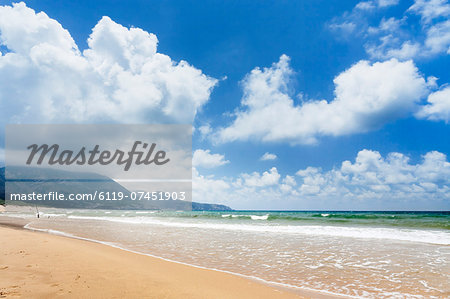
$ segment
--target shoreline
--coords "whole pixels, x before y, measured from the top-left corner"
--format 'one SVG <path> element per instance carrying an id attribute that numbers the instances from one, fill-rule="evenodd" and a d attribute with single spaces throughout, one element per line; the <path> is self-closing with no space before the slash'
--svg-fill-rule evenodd
<path id="1" fill-rule="evenodd" d="M 93 239 L 81 237 L 59 231 L 28 227 L 25 224 L 21 229 L 53 235 L 95 243 L 125 251 L 131 253 L 158 259 L 166 262 L 178 264 L 199 269 L 217 272 L 235 276 L 262 284 L 277 289 L 285 290 L 290 293 L 292 292 L 302 296 L 312 296 L 315 298 L 323 299 L 334 298 L 358 298 L 353 296 L 330 293 L 331 292 L 309 289 L 265 280 L 261 278 L 246 275 L 234 272 L 214 268 L 210 268 L 187 263 L 179 261 L 173 260 L 150 254 L 136 251 L 115 245 Z"/>
<path id="2" fill-rule="evenodd" d="M 88 214 L 71 211 L 48 210 L 43 212 L 38 220 L 33 210 L 9 210 L 0 214 L 0 229 L 4 225 L 14 230 L 48 236 L 74 241 L 78 244 L 93 243 L 102 248 L 106 247 L 144 258 L 143 263 L 155 263 L 154 258 L 165 264 L 174 264 L 178 267 L 191 269 L 187 277 L 196 276 L 197 271 L 212 272 L 219 281 L 228 275 L 240 280 L 266 287 L 277 294 L 269 297 L 325 298 L 359 298 L 375 294 L 388 298 L 388 294 L 395 296 L 421 296 L 446 294 L 445 269 L 439 265 L 427 267 L 426 261 L 435 262 L 434 256 L 441 256 L 440 248 L 447 250 L 447 246 L 420 242 L 411 247 L 411 243 L 400 241 L 385 248 L 385 241 L 348 238 L 339 239 L 335 246 L 328 247 L 333 238 L 315 239 L 304 235 L 304 231 L 300 230 L 293 242 L 286 234 L 270 235 L 270 238 L 261 238 L 261 234 L 250 234 L 246 232 L 228 232 L 227 225 L 230 221 L 219 218 L 223 223 L 221 227 L 211 226 L 212 230 L 197 230 L 190 232 L 196 236 L 185 238 L 187 224 L 181 229 L 172 229 L 172 225 L 163 221 L 161 225 L 154 225 L 153 217 L 137 216 L 139 226 L 133 220 L 134 214 L 130 212 L 116 213 L 109 211 L 98 211 Z M 409 264 L 413 262 L 426 267 L 420 274 L 406 272 L 405 285 L 391 282 L 388 278 L 393 275 L 398 275 L 402 269 L 394 269 L 390 273 L 391 263 Z M 233 297 L 245 298 L 262 297 L 249 292 L 247 288 L 242 289 L 238 284 L 232 283 L 226 288 L 227 292 L 244 291 Z M 194 295 L 190 292 L 190 298 L 227 298 L 231 298 L 215 288 L 212 293 L 208 286 L 208 295 L 198 295 L 199 291 Z M 121 276 L 137 272 L 126 270 L 133 266 L 122 262 Z M 288 254 L 289 259 L 279 259 L 285 264 L 277 265 L 278 256 L 277 252 L 284 252 Z M 29 239 L 18 251 L 28 248 L 36 243 Z M 345 258 L 349 248 L 355 258 L 343 261 L 338 258 Z M 186 297 L 185 293 L 171 296 L 160 296 L 173 298 Z M 355 280 L 363 279 L 352 288 L 346 289 Z M 419 277 L 431 285 L 422 286 Z M 367 244 L 373 244 L 371 251 L 366 251 Z M 72 258 L 73 264 L 84 258 Z M 256 222 L 249 220 L 239 222 L 251 224 Z M 11 241 L 0 231 L 2 239 Z M 342 245 L 349 245 L 348 249 L 341 251 Z M 388 252 L 392 260 L 387 261 L 385 257 Z M 118 254 L 116 260 L 123 259 L 123 254 Z M 65 243 L 62 250 L 66 251 L 69 244 Z M 170 285 L 170 291 L 173 287 L 179 291 L 179 287 Z M 217 235 L 219 227 L 224 232 Z M 328 262 L 328 257 L 338 254 Z M 200 285 L 195 279 L 191 284 Z M 220 242 L 213 246 L 209 242 Z M 322 222 L 316 226 L 323 228 Z M 0 283 L 0 293 L 4 286 Z M 3 264 L 0 257 L 0 270 Z M 158 268 L 152 271 L 159 274 Z M 125 213 L 131 213 L 124 219 Z M 96 228 L 100 226 L 105 226 L 100 230 Z M 343 264 L 349 267 L 337 267 Z M 170 279 L 172 273 L 166 273 Z M 224 283 L 217 283 L 221 288 Z M 49 263 L 50 269 L 55 266 Z M 144 293 L 138 297 L 146 297 Z M 262 298 L 268 297 L 265 293 Z M 0 271 L 9 276 L 7 272 Z M 291 257 L 296 257 L 294 262 Z"/>
<path id="3" fill-rule="evenodd" d="M 44 283 L 55 274 L 47 271 L 47 278 L 39 281 L 33 278 L 30 282 L 20 280 L 24 285 L 19 286 L 18 281 L 14 281 L 14 268 L 20 272 L 30 272 L 28 276 L 36 278 L 36 273 L 32 271 L 32 263 L 38 266 L 44 264 L 55 272 L 73 273 L 80 269 L 70 269 L 70 266 L 60 267 L 69 261 L 69 265 L 76 264 L 83 260 L 86 256 L 77 254 L 80 250 L 88 253 L 88 256 L 95 255 L 99 259 L 90 261 L 102 269 L 102 281 L 106 273 L 115 274 L 121 283 L 128 285 L 137 284 L 142 287 L 132 287 L 131 297 L 158 297 L 177 298 L 181 297 L 194 298 L 227 298 L 231 297 L 248 298 L 252 297 L 267 298 L 310 298 L 338 298 L 343 297 L 326 294 L 319 292 L 286 287 L 237 274 L 214 269 L 209 269 L 186 264 L 132 251 L 92 240 L 77 237 L 65 236 L 24 228 L 26 221 L 20 223 L 0 221 L 0 231 L 9 242 L 1 249 L 2 255 L 0 270 L 9 279 L 3 279 L 0 286 L 0 294 L 5 296 L 17 294 L 18 287 L 23 291 L 20 296 L 37 298 L 60 294 L 71 297 L 79 297 L 83 294 L 92 297 L 115 297 L 117 292 L 126 291 L 122 294 L 130 298 L 130 287 L 118 289 L 108 282 L 108 287 L 100 285 L 89 286 L 90 292 L 77 293 L 79 289 L 75 288 L 62 292 L 74 285 L 72 279 L 66 276 L 58 278 L 59 283 Z M 32 247 L 38 252 L 26 253 L 30 255 L 38 255 L 27 265 L 23 265 L 23 253 L 28 251 L 30 244 L 43 243 L 55 244 L 49 250 L 55 254 L 42 256 L 42 248 Z M 120 269 L 105 262 L 97 253 L 105 252 L 114 257 L 114 260 L 122 265 Z M 149 283 L 160 281 L 167 286 L 163 288 L 143 287 L 142 275 L 149 278 Z M 180 285 L 170 278 L 181 275 L 188 279 Z M 71 254 L 64 259 L 60 253 L 65 250 Z M 151 266 L 152 270 L 142 270 L 142 265 Z M 13 255 L 5 253 L 9 249 L 15 249 Z M 59 257 L 59 261 L 47 257 L 55 255 Z M 65 287 L 55 290 L 54 284 Z M 129 279 L 133 272 L 135 279 Z M 135 260 L 139 260 L 138 264 L 134 266 Z M 128 277 L 128 279 L 119 279 L 121 277 Z M 203 285 L 205 278 L 208 283 Z M 90 272 L 83 274 L 89 276 Z M 36 291 L 35 285 L 39 286 Z"/>

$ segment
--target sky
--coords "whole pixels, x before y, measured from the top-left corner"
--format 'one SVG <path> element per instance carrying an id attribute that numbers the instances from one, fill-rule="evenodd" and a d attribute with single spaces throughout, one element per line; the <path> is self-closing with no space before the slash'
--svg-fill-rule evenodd
<path id="1" fill-rule="evenodd" d="M 389 0 L 343 1 L 145 1 L 31 1 L 16 3 L 0 0 L 0 126 L 12 123 L 179 123 L 193 124 L 193 201 L 221 203 L 237 209 L 290 210 L 450 210 L 450 58 L 450 4 L 444 0 Z M 4 136 L 0 136 L 0 156 L 3 156 Z"/>

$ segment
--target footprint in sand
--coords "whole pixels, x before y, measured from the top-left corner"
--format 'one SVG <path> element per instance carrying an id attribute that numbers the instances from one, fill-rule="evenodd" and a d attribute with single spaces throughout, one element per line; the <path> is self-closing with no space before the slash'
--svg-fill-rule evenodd
<path id="1" fill-rule="evenodd" d="M 5 270 L 9 268 L 8 266 L 2 266 L 4 267 L 0 267 L 0 270 Z"/>
<path id="2" fill-rule="evenodd" d="M 1 290 L 0 293 L 0 298 L 5 298 L 11 296 L 19 296 L 21 295 L 19 291 L 17 290 L 9 290 L 11 289 L 15 289 L 20 287 L 16 285 L 8 287 L 7 286 L 6 290 Z"/>

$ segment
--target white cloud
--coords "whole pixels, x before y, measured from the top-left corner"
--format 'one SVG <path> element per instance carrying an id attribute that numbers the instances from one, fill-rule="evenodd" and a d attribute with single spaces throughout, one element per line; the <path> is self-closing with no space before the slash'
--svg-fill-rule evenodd
<path id="1" fill-rule="evenodd" d="M 201 175 L 195 167 L 193 167 L 192 184 L 193 200 L 199 202 L 209 202 L 221 204 L 227 204 L 228 202 L 226 199 L 228 193 L 231 187 L 229 183 L 223 179 L 218 179 L 213 176 L 207 176 Z"/>
<path id="2" fill-rule="evenodd" d="M 422 162 L 417 164 L 410 164 L 408 157 L 400 153 L 391 153 L 384 159 L 378 151 L 363 150 L 358 153 L 354 163 L 345 160 L 339 168 L 324 172 L 316 168 L 307 168 L 296 173 L 301 177 L 300 194 L 307 196 L 328 197 L 333 196 L 345 198 L 364 199 L 371 198 L 428 199 L 432 198 L 443 199 L 450 199 L 450 164 L 447 160 L 445 155 L 436 151 L 430 152 L 423 156 Z"/>
<path id="3" fill-rule="evenodd" d="M 343 35 L 348 36 L 352 33 L 357 29 L 357 24 L 351 21 L 344 21 L 346 22 L 338 23 L 334 23 L 330 24 L 330 29 L 332 29 L 334 31 L 338 31 L 342 33 Z"/>
<path id="4" fill-rule="evenodd" d="M 126 28 L 116 23 L 107 17 L 103 17 L 93 29 L 88 41 L 88 48 L 81 53 L 68 31 L 56 21 L 50 18 L 43 12 L 37 13 L 21 2 L 12 6 L 0 6 L 0 42 L 9 50 L 0 56 L 0 102 L 6 112 L 2 122 L 26 123 L 73 122 L 146 122 L 150 123 L 161 122 L 191 123 L 197 112 L 208 100 L 212 89 L 218 80 L 208 77 L 185 61 L 175 62 L 168 56 L 157 52 L 157 36 L 138 28 Z"/>
<path id="5" fill-rule="evenodd" d="M 275 167 L 262 173 L 242 174 L 235 177 L 228 177 L 216 178 L 212 176 L 206 177 L 199 174 L 194 168 L 193 182 L 194 200 L 227 204 L 235 208 L 250 209 L 361 209 L 413 209 L 418 207 L 424 209 L 445 209 L 450 199 L 450 164 L 445 154 L 436 151 L 432 151 L 425 154 L 419 162 L 411 163 L 410 158 L 401 153 L 390 153 L 384 158 L 379 152 L 371 150 L 360 150 L 353 161 L 343 161 L 340 166 L 329 170 L 325 170 L 315 167 L 309 167 L 297 171 L 295 176 L 280 174 Z"/>
<path id="6" fill-rule="evenodd" d="M 202 140 L 203 139 L 204 139 L 212 133 L 212 129 L 210 125 L 208 124 L 204 125 L 203 125 L 198 128 L 199 133 L 200 132 Z"/>
<path id="7" fill-rule="evenodd" d="M 399 0 L 378 0 L 377 2 L 379 7 L 387 7 L 391 6 L 396 5 L 399 3 Z"/>
<path id="8" fill-rule="evenodd" d="M 287 175 L 283 180 L 283 183 L 290 186 L 295 186 L 296 184 L 295 178 L 292 176 Z"/>
<path id="9" fill-rule="evenodd" d="M 356 4 L 354 8 L 350 11 L 346 11 L 342 16 L 333 18 L 329 24 L 329 28 L 333 31 L 341 34 L 345 37 L 349 38 L 354 39 L 355 35 L 360 35 L 364 32 L 369 28 L 366 15 L 374 13 L 378 10 L 386 8 L 398 4 L 399 0 L 370 0 L 368 1 L 362 1 Z M 353 33 L 353 35 L 349 34 Z"/>
<path id="10" fill-rule="evenodd" d="M 387 19 L 383 18 L 382 19 L 379 24 L 378 27 L 369 27 L 368 29 L 368 33 L 371 34 L 376 34 L 382 32 L 389 32 L 398 31 L 400 27 L 404 22 L 406 20 L 402 19 L 397 19 L 393 17 Z"/>
<path id="11" fill-rule="evenodd" d="M 280 189 L 281 193 L 295 195 L 293 194 L 297 195 L 298 194 L 296 190 L 295 191 L 296 182 L 294 177 L 289 175 L 285 175 L 287 176 L 282 180 L 282 182 L 279 186 L 279 191 Z"/>
<path id="12" fill-rule="evenodd" d="M 424 118 L 430 120 L 437 121 L 442 120 L 449 124 L 450 120 L 450 86 L 446 87 L 433 93 L 428 96 L 428 105 L 423 106 L 415 115 L 419 118 Z"/>
<path id="13" fill-rule="evenodd" d="M 378 0 L 372 1 L 368 0 L 370 1 L 362 1 L 358 3 L 355 5 L 355 9 L 364 10 L 371 10 L 377 8 L 383 8 L 391 6 L 396 5 L 399 3 L 399 0 Z"/>
<path id="14" fill-rule="evenodd" d="M 403 60 L 410 59 L 417 56 L 420 53 L 421 49 L 420 44 L 416 43 L 413 43 L 409 41 L 407 41 L 402 44 L 400 48 L 396 49 L 389 49 L 385 55 L 384 56 L 384 57 L 388 58 L 395 57 Z M 383 56 L 382 54 L 380 55 Z"/>
<path id="15" fill-rule="evenodd" d="M 277 155 L 270 153 L 266 152 L 263 156 L 261 156 L 260 160 L 263 161 L 273 160 L 277 159 Z"/>
<path id="16" fill-rule="evenodd" d="M 380 35 L 376 41 L 368 41 L 365 45 L 366 52 L 373 58 L 382 59 L 396 58 L 404 60 L 416 58 L 430 57 L 444 53 L 450 54 L 450 22 L 449 20 L 424 27 L 422 33 L 423 37 L 418 39 L 410 35 L 397 24 L 397 29 L 385 29 L 381 28 L 386 25 L 381 23 L 378 28 L 370 28 L 368 32 L 374 34 L 378 34 Z"/>
<path id="17" fill-rule="evenodd" d="M 255 172 L 251 174 L 244 174 L 240 176 L 244 179 L 244 183 L 246 186 L 255 187 L 262 187 L 271 186 L 277 184 L 278 184 L 280 177 L 279 173 L 275 167 L 272 167 L 269 171 L 265 171 L 262 175 L 257 172 Z"/>
<path id="18" fill-rule="evenodd" d="M 366 10 L 371 10 L 375 8 L 375 3 L 372 1 L 362 1 L 358 3 L 357 3 L 355 7 L 355 9 Z"/>
<path id="19" fill-rule="evenodd" d="M 450 48 L 450 20 L 439 23 L 429 28 L 427 32 L 427 36 L 424 45 L 427 50 L 432 54 L 445 53 L 449 54 Z"/>
<path id="20" fill-rule="evenodd" d="M 193 166 L 207 168 L 212 168 L 224 165 L 228 163 L 229 163 L 229 161 L 225 159 L 224 155 L 218 154 L 211 154 L 210 150 L 205 150 L 199 149 L 194 152 L 192 162 Z"/>
<path id="21" fill-rule="evenodd" d="M 415 2 L 408 10 L 413 12 L 421 16 L 423 22 L 428 23 L 437 18 L 450 16 L 450 4 L 445 0 L 415 0 Z"/>
<path id="22" fill-rule="evenodd" d="M 448 18 L 450 15 L 450 4 L 445 0 L 416 0 L 412 6 L 401 14 L 387 19 L 384 16 L 375 27 L 372 23 L 375 18 L 373 14 L 375 8 L 382 8 L 398 4 L 398 0 L 380 0 L 378 1 L 366 1 L 360 2 L 350 11 L 344 13 L 341 17 L 337 17 L 333 19 L 329 27 L 334 31 L 343 37 L 351 37 L 352 43 L 355 37 L 359 37 L 363 41 L 365 50 L 370 57 L 374 59 L 385 59 L 395 58 L 403 60 L 433 57 L 437 55 L 450 54 L 450 22 Z M 420 16 L 422 21 L 418 26 L 414 22 L 416 18 L 411 18 L 411 14 Z"/>
<path id="23" fill-rule="evenodd" d="M 256 68 L 247 75 L 243 81 L 244 94 L 241 102 L 242 108 L 236 112 L 234 121 L 227 127 L 220 129 L 215 137 L 217 141 L 222 142 L 253 139 L 265 142 L 286 141 L 293 143 L 299 143 L 308 144 L 317 142 L 317 138 L 324 135 L 338 136 L 369 131 L 376 129 L 389 122 L 405 116 L 416 109 L 416 105 L 428 92 L 428 84 L 420 74 L 412 61 L 400 62 L 395 59 L 371 64 L 367 61 L 361 61 L 340 74 L 334 79 L 335 87 L 335 98 L 329 102 L 322 100 L 309 101 L 296 105 L 290 94 L 289 85 L 293 71 L 289 65 L 289 57 L 282 55 L 279 62 L 275 63 L 269 68 Z"/>
<path id="24" fill-rule="evenodd" d="M 277 171 L 272 169 L 263 173 L 243 174 L 236 177 L 226 177 L 218 178 L 214 176 L 204 176 L 194 169 L 193 174 L 193 200 L 199 202 L 204 202 L 224 204 L 228 205 L 236 209 L 280 209 L 292 207 L 292 203 L 297 204 L 294 202 L 289 203 L 288 197 L 298 194 L 295 188 L 295 181 L 292 176 L 287 176 L 283 179 L 281 184 L 277 184 L 280 178 Z M 251 181 L 249 185 L 245 183 L 246 179 Z"/>
<path id="25" fill-rule="evenodd" d="M 447 17 L 450 16 L 450 6 L 446 0 L 417 0 L 407 11 L 421 16 L 422 22 L 421 31 L 413 35 L 406 29 L 401 29 L 399 26 L 390 32 L 388 36 L 394 34 L 399 38 L 395 39 L 391 38 L 389 43 L 382 43 L 374 49 L 370 46 L 367 47 L 369 53 L 375 58 L 387 58 L 396 57 L 401 59 L 405 59 L 425 57 L 429 57 L 445 53 L 450 54 L 450 22 Z M 402 25 L 408 25 L 404 16 Z M 387 36 L 385 36 L 380 39 L 381 40 Z"/>
<path id="26" fill-rule="evenodd" d="M 69 32 L 62 27 L 57 21 L 50 18 L 43 12 L 35 14 L 34 10 L 27 8 L 24 2 L 12 4 L 14 6 L 0 6 L 0 17 L 1 38 L 2 44 L 6 45 L 13 52 L 27 55 L 37 46 L 43 44 L 53 47 L 62 51 L 72 52 L 78 52 L 78 49 Z"/>

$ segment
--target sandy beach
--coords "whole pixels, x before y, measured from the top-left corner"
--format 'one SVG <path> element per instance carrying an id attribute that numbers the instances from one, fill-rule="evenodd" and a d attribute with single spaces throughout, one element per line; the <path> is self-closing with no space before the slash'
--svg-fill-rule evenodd
<path id="1" fill-rule="evenodd" d="M 450 0 L 260 1 L 9 1 L 0 2 L 0 298 L 96 298 L 254 299 L 302 298 L 325 299 L 450 299 Z"/>
<path id="2" fill-rule="evenodd" d="M 270 286 L 233 275 L 210 270 L 206 270 L 162 260 L 125 251 L 100 244 L 11 227 L 0 226 L 0 233 L 2 241 L 0 263 L 0 297 L 43 298 L 63 297 L 68 298 L 305 298 L 288 290 L 274 288 Z"/>
<path id="3" fill-rule="evenodd" d="M 34 209 L 9 207 L 4 213 L 0 213 L 0 298 L 51 298 L 60 296 L 72 298 L 311 298 L 341 298 L 444 297 L 448 295 L 448 269 L 445 257 L 449 251 L 447 234 L 444 230 L 362 227 L 328 226 L 326 217 L 319 217 L 315 225 L 284 225 L 285 219 L 269 223 L 253 220 L 251 216 L 263 217 L 255 212 L 233 212 L 237 217 L 223 217 L 223 213 L 186 212 L 174 218 L 173 213 L 145 214 L 141 211 L 76 210 L 44 209 L 37 220 Z M 400 215 L 352 214 L 357 220 L 380 221 L 388 225 L 392 217 L 402 217 L 404 223 L 415 219 L 415 225 L 427 225 L 430 218 L 434 220 L 433 225 L 447 226 L 446 217 L 430 214 L 426 217 L 421 214 Z M 289 217 L 316 218 L 314 213 L 292 212 Z M 367 238 L 383 232 L 383 239 Z M 346 213 L 335 213 L 335 217 L 348 217 Z M 345 237 L 350 231 L 353 237 Z"/>

